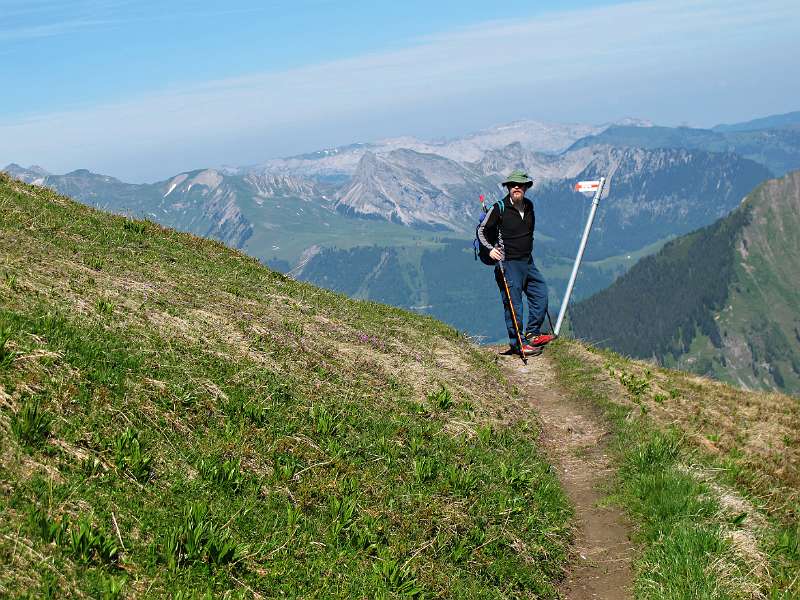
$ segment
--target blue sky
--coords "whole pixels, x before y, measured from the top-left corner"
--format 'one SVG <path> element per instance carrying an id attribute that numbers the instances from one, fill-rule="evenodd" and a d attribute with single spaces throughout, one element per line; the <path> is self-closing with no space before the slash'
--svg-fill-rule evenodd
<path id="1" fill-rule="evenodd" d="M 0 0 L 0 163 L 40 164 L 55 173 L 83 167 L 134 181 L 153 181 L 187 169 L 226 164 L 246 164 L 335 145 L 401 135 L 429 138 L 457 135 L 515 119 L 600 123 L 632 115 L 670 125 L 682 123 L 703 126 L 800 109 L 800 78 L 796 78 L 800 42 L 800 6 L 796 0 L 726 1 L 563 2 L 558 4 L 525 2 L 332 2 L 328 1 L 200 2 Z"/>

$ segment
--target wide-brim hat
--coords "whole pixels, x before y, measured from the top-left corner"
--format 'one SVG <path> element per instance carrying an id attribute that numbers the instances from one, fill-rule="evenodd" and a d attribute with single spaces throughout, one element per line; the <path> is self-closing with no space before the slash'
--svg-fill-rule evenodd
<path id="1" fill-rule="evenodd" d="M 508 176 L 502 183 L 503 186 L 513 183 L 526 185 L 527 188 L 533 185 L 533 181 L 528 175 L 528 174 L 521 170 L 513 170 Z"/>

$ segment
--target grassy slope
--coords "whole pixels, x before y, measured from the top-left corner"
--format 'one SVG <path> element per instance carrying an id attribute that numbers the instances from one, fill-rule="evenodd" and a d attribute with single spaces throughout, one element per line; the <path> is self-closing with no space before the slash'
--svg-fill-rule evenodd
<path id="1" fill-rule="evenodd" d="M 778 384 L 794 393 L 800 393 L 800 299 L 797 292 L 800 257 L 800 219 L 797 214 L 800 203 L 800 173 L 795 172 L 782 179 L 769 182 L 760 189 L 766 200 L 755 204 L 753 222 L 744 232 L 745 248 L 739 249 L 743 259 L 738 266 L 738 284 L 731 292 L 731 310 L 720 316 L 721 326 L 726 327 L 730 323 L 735 331 L 744 331 L 751 340 L 751 351 L 755 354 L 752 361 L 759 365 L 761 381 L 753 380 L 753 386 Z M 728 351 L 728 359 L 734 364 L 733 352 Z M 763 368 L 764 361 L 771 366 L 769 370 Z"/>
<path id="2" fill-rule="evenodd" d="M 439 322 L 376 304 L 359 302 L 286 279 L 220 244 L 85 208 L 51 192 L 1 178 L 0 183 L 0 555 L 0 597 L 190 597 L 232 590 L 233 596 L 475 597 L 554 596 L 569 542 L 569 507 L 550 469 L 537 452 L 531 418 L 484 353 Z"/>
<path id="3" fill-rule="evenodd" d="M 800 221 L 797 208 L 800 203 L 800 173 L 794 172 L 782 178 L 767 182 L 752 193 L 743 206 L 753 212 L 738 238 L 735 251 L 735 273 L 723 308 L 714 314 L 722 337 L 721 348 L 714 348 L 707 336 L 700 335 L 694 340 L 689 354 L 672 364 L 678 368 L 708 371 L 722 380 L 757 389 L 780 388 L 796 395 L 800 390 L 800 301 L 797 291 L 800 256 Z"/>
<path id="4" fill-rule="evenodd" d="M 553 347 L 559 378 L 576 398 L 598 405 L 612 424 L 614 435 L 612 445 L 619 470 L 614 498 L 627 509 L 636 525 L 636 539 L 642 546 L 636 565 L 636 598 L 756 598 L 787 599 L 800 597 L 800 436 L 800 405 L 795 398 L 773 393 L 745 392 L 707 379 L 627 359 L 609 351 L 587 348 L 577 343 L 562 341 Z"/>

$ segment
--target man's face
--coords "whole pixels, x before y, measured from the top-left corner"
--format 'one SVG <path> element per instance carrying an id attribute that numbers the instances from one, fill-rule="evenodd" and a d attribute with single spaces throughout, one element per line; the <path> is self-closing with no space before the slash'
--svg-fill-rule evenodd
<path id="1" fill-rule="evenodd" d="M 527 185 L 523 184 L 515 183 L 511 183 L 507 185 L 510 197 L 512 201 L 517 202 L 521 201 L 524 196 Z"/>

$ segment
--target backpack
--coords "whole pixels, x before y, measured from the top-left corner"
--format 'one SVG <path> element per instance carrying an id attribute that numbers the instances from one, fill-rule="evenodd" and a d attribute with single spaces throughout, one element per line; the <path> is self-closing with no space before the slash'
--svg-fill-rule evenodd
<path id="1" fill-rule="evenodd" d="M 483 264 L 490 266 L 494 266 L 497 262 L 488 255 L 490 251 L 482 244 L 478 238 L 478 230 L 483 223 L 489 211 L 483 204 L 483 211 L 476 225 L 476 230 L 475 237 L 473 241 L 473 248 L 476 262 L 479 258 Z M 502 223 L 502 217 L 504 209 L 504 201 L 500 200 L 493 205 L 499 208 L 500 222 L 497 229 L 491 230 L 484 230 L 486 239 L 493 245 L 497 243 L 499 231 L 499 227 Z"/>

